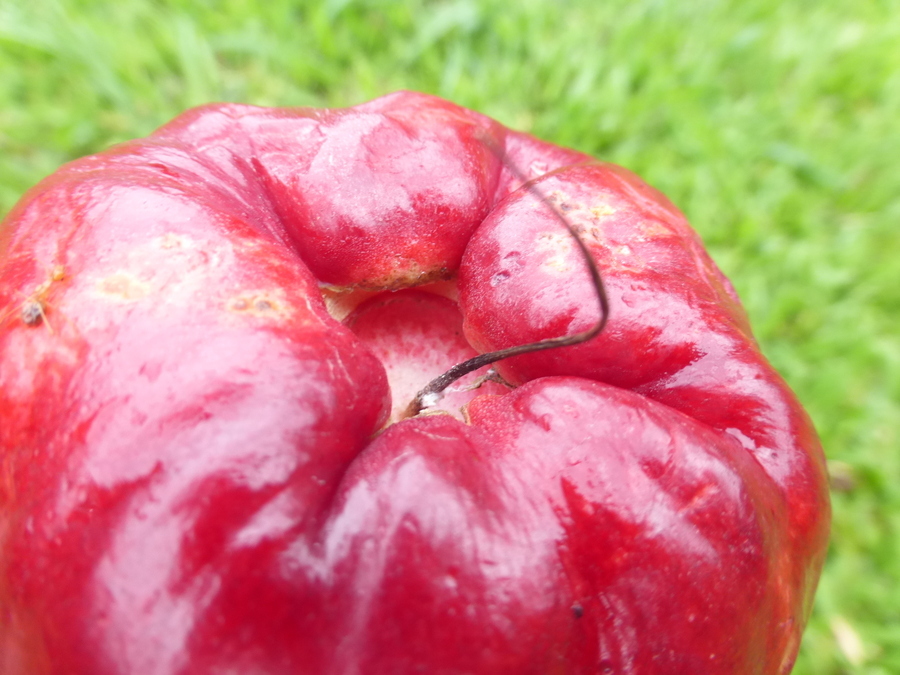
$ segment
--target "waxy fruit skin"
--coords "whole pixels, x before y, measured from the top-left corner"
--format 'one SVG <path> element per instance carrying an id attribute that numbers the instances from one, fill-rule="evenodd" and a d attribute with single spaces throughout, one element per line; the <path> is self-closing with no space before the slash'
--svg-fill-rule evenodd
<path id="1" fill-rule="evenodd" d="M 5 675 L 372 674 L 777 674 L 791 670 L 825 553 L 830 515 L 822 451 L 808 416 L 759 351 L 736 295 L 677 209 L 628 171 L 506 129 L 490 119 L 433 97 L 404 91 L 343 110 L 270 109 L 224 104 L 190 110 L 148 137 L 66 165 L 26 194 L 0 228 L 0 672 Z M 507 384 L 473 376 L 443 400 L 447 412 L 399 419 L 412 393 L 448 367 L 474 354 L 587 329 L 599 319 L 596 296 L 575 243 L 549 205 L 567 217 L 600 266 L 612 309 L 606 331 L 588 343 L 517 357 L 496 365 Z"/>

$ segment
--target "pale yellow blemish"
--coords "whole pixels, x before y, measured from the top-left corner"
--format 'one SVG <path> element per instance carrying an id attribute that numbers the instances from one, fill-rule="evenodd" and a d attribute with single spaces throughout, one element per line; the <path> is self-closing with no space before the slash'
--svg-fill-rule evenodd
<path id="1" fill-rule="evenodd" d="M 602 203 L 594 206 L 589 209 L 592 214 L 598 219 L 613 215 L 615 215 L 618 211 L 617 209 L 606 203 Z"/>
<path id="2" fill-rule="evenodd" d="M 180 248 L 184 247 L 190 243 L 186 237 L 172 233 L 167 233 L 158 239 L 159 247 L 167 250 Z"/>
<path id="3" fill-rule="evenodd" d="M 535 243 L 535 249 L 546 256 L 541 265 L 546 272 L 555 276 L 562 276 L 572 273 L 574 261 L 581 259 L 581 252 L 576 250 L 576 243 L 568 232 L 545 232 L 538 237 Z M 597 227 L 586 231 L 574 228 L 583 241 L 589 244 L 594 251 L 595 258 L 599 261 L 603 270 L 641 272 L 646 266 L 646 262 L 627 245 L 612 246 L 602 238 L 602 233 Z"/>
<path id="4" fill-rule="evenodd" d="M 658 221 L 645 220 L 641 222 L 638 227 L 642 237 L 651 239 L 655 238 L 676 236 L 676 233 L 669 227 Z"/>
<path id="5" fill-rule="evenodd" d="M 577 235 L 597 253 L 597 247 L 607 254 L 601 256 L 603 268 L 609 271 L 620 271 L 639 272 L 645 269 L 647 263 L 628 245 L 615 245 L 607 239 L 605 226 L 609 219 L 621 213 L 622 209 L 618 209 L 607 202 L 599 200 L 590 206 L 573 201 L 565 193 L 555 192 L 548 196 L 548 200 L 555 205 Z M 640 225 L 640 238 L 645 240 L 650 238 L 674 236 L 673 231 L 658 221 L 645 220 Z M 560 274 L 568 272 L 570 268 L 559 261 L 568 256 L 574 245 L 569 237 L 568 248 L 564 247 L 561 242 L 554 245 L 556 257 L 545 262 L 546 267 Z"/>
<path id="6" fill-rule="evenodd" d="M 567 264 L 566 260 L 563 257 L 559 256 L 547 260 L 543 264 L 544 267 L 548 269 L 553 273 L 557 275 L 568 275 L 572 270 L 571 266 Z"/>
<path id="7" fill-rule="evenodd" d="M 618 210 L 607 202 L 599 201 L 590 206 L 573 200 L 564 193 L 556 191 L 547 196 L 547 200 L 567 222 L 572 229 L 584 240 L 591 240 L 601 244 L 605 241 L 604 230 L 604 221 L 608 220 L 610 216 L 617 214 Z"/>
<path id="8" fill-rule="evenodd" d="M 100 280 L 97 285 L 98 290 L 104 295 L 113 297 L 118 300 L 129 301 L 133 301 L 138 300 L 147 296 L 151 290 L 150 285 L 125 272 L 119 272 Z"/>
<path id="9" fill-rule="evenodd" d="M 575 244 L 569 233 L 546 232 L 538 237 L 535 247 L 537 251 L 547 255 L 541 265 L 544 270 L 555 276 L 560 276 L 568 274 L 572 271 L 571 261 Z"/>

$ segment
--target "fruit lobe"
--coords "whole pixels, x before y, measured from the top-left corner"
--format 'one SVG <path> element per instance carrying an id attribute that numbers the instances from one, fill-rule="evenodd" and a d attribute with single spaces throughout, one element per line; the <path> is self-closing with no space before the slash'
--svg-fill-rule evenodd
<path id="1" fill-rule="evenodd" d="M 760 353 L 736 295 L 677 209 L 628 171 L 506 129 L 488 118 L 433 97 L 403 92 L 346 110 L 271 109 L 219 104 L 189 111 L 152 135 L 71 163 L 30 191 L 0 228 L 0 626 L 0 673 L 641 673 L 787 673 L 793 662 L 824 556 L 829 515 L 821 448 L 806 413 Z M 518 357 L 497 365 L 504 380 L 448 395 L 442 413 L 398 421 L 407 398 L 442 369 L 475 353 L 584 330 L 599 317 L 582 259 L 550 206 L 567 217 L 599 263 L 611 302 L 610 321 L 602 336 L 585 344 Z"/>

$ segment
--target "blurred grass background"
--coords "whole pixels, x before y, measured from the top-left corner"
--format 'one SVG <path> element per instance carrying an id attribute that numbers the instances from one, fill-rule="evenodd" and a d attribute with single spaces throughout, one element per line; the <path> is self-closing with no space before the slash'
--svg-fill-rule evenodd
<path id="1" fill-rule="evenodd" d="M 513 127 L 627 166 L 669 195 L 687 214 L 743 297 L 763 348 L 805 402 L 822 436 L 833 472 L 834 524 L 830 554 L 795 674 L 806 675 L 900 673 L 900 203 L 900 3 L 888 0 L 613 0 L 443 0 L 382 1 L 194 0 L 0 0 L 0 214 L 7 212 L 26 189 L 65 161 L 151 131 L 189 106 L 219 100 L 271 105 L 347 106 L 402 88 L 429 91 L 485 113 Z"/>

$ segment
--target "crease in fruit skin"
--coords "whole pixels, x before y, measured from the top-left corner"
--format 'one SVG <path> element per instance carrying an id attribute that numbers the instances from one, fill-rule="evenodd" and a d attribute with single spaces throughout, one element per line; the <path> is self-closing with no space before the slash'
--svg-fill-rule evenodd
<path id="1" fill-rule="evenodd" d="M 264 672 L 398 672 L 450 668 L 472 672 L 593 672 L 598 666 L 633 672 L 785 672 L 793 660 L 824 553 L 828 511 L 820 447 L 806 415 L 757 350 L 734 292 L 675 208 L 627 171 L 504 129 L 486 118 L 430 97 L 402 92 L 347 111 L 271 110 L 235 105 L 210 106 L 185 113 L 151 137 L 72 163 L 29 193 L 0 229 L 0 301 L 15 307 L 44 284 L 54 330 L 28 325 L 15 311 L 0 323 L 0 672 L 216 672 L 225 667 Z M 442 345 L 461 320 L 469 343 L 484 351 L 576 330 L 593 320 L 593 299 L 570 239 L 497 157 L 498 148 L 575 221 L 600 264 L 614 306 L 607 330 L 592 343 L 513 359 L 496 367 L 516 387 L 466 393 L 464 423 L 445 416 L 424 416 L 388 426 L 390 369 L 413 367 L 389 339 L 403 321 L 390 315 L 385 299 L 411 303 L 409 332 L 431 316 L 455 316 L 423 332 Z M 349 206 L 324 220 L 333 178 L 315 168 L 335 166 L 329 147 L 358 147 L 341 172 L 388 181 L 381 192 L 351 191 Z M 416 283 L 422 275 L 452 280 L 382 295 L 364 289 Z M 467 157 L 422 170 L 421 149 Z M 414 275 L 392 255 L 413 243 L 421 256 Z M 345 217 L 377 193 L 374 218 L 351 224 Z M 394 171 L 372 171 L 368 160 L 389 149 Z M 679 463 L 654 456 L 667 450 L 682 452 Z M 378 344 L 388 347 L 383 364 L 372 354 Z M 526 236 L 548 234 L 543 247 Z M 332 236 L 343 227 L 358 239 Z"/>

